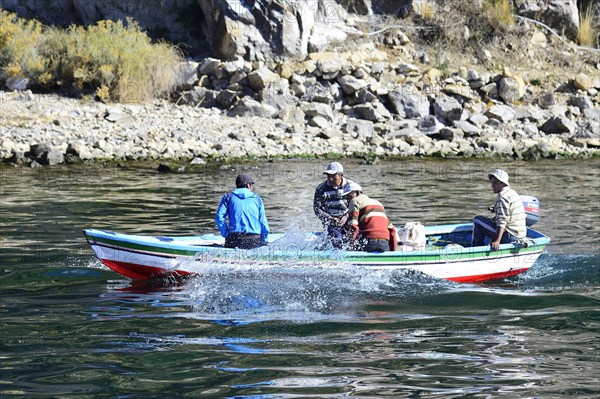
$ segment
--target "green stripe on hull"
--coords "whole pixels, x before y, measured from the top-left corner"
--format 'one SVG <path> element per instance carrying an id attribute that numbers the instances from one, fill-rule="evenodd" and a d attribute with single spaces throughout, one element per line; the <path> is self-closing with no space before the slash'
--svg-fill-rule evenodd
<path id="1" fill-rule="evenodd" d="M 463 252 L 454 251 L 445 253 L 443 250 L 437 251 L 430 251 L 414 253 L 404 253 L 399 252 L 388 255 L 380 256 L 348 255 L 343 259 L 355 262 L 367 262 L 388 263 L 396 261 L 400 258 L 404 262 L 437 262 L 484 259 L 488 258 L 492 259 L 500 257 L 513 256 L 517 255 L 522 256 L 531 253 L 536 253 L 542 251 L 546 245 L 534 245 L 527 247 L 503 249 L 499 251 L 483 250 L 472 250 L 468 248 Z"/>
<path id="2" fill-rule="evenodd" d="M 187 250 L 170 248 L 159 247 L 152 245 L 147 245 L 134 243 L 118 240 L 112 240 L 104 238 L 94 236 L 93 240 L 95 243 L 108 245 L 117 249 L 121 248 L 131 250 L 146 252 L 150 252 L 158 254 L 163 254 L 183 256 L 194 256 L 198 251 Z"/>

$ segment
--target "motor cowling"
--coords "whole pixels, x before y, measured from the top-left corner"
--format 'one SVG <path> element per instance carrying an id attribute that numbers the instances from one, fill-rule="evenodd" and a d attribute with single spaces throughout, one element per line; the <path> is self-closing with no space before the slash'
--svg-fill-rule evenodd
<path id="1" fill-rule="evenodd" d="M 526 215 L 526 225 L 531 226 L 538 222 L 540 218 L 540 201 L 536 197 L 525 195 L 520 195 L 524 208 Z"/>

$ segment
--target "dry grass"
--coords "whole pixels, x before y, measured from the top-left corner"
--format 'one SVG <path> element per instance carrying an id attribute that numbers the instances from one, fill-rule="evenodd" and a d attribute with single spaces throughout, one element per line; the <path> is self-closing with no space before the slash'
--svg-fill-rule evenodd
<path id="1" fill-rule="evenodd" d="M 418 10 L 418 12 L 424 19 L 429 20 L 435 18 L 436 14 L 435 6 L 428 2 L 429 1 L 425 1 L 417 4 Z"/>
<path id="2" fill-rule="evenodd" d="M 484 4 L 484 9 L 486 14 L 491 21 L 493 25 L 502 30 L 507 31 L 515 25 L 515 17 L 514 19 L 512 8 L 509 0 L 487 0 Z"/>
<path id="3" fill-rule="evenodd" d="M 411 22 L 420 27 L 420 38 L 430 43 L 451 47 L 457 50 L 478 45 L 496 42 L 508 33 L 514 30 L 515 20 L 510 0 L 485 0 L 481 7 L 474 1 L 439 0 L 435 4 L 435 13 L 433 10 L 413 17 Z M 465 35 L 465 28 L 468 28 L 469 36 Z M 427 8 L 427 3 L 423 3 L 423 7 Z"/>
<path id="4" fill-rule="evenodd" d="M 590 47 L 596 46 L 599 43 L 596 43 L 598 32 L 598 30 L 594 23 L 594 18 L 592 6 L 591 6 L 584 12 L 580 13 L 580 25 L 578 30 L 577 39 L 578 44 L 583 46 Z"/>
<path id="5" fill-rule="evenodd" d="M 131 20 L 125 22 L 101 21 L 88 27 L 72 26 L 68 29 L 48 28 L 34 21 L 19 20 L 15 15 L 0 11 L 0 67 L 4 78 L 19 75 L 29 78 L 34 83 L 52 88 L 73 88 L 80 94 L 93 93 L 103 101 L 142 102 L 166 94 L 178 84 L 180 79 L 179 68 L 182 57 L 177 48 L 165 43 L 152 43 L 149 37 L 141 31 L 138 24 Z"/>

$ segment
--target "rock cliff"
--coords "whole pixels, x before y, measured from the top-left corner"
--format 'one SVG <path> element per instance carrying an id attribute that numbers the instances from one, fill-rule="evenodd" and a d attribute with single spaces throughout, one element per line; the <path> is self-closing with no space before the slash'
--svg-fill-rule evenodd
<path id="1" fill-rule="evenodd" d="M 225 60 L 241 58 L 250 61 L 289 57 L 301 57 L 310 52 L 323 50 L 331 41 L 343 41 L 349 32 L 356 32 L 355 16 L 389 15 L 400 16 L 417 13 L 448 1 L 400 0 L 172 0 L 0 0 L 0 7 L 15 12 L 21 17 L 36 18 L 47 24 L 62 26 L 73 24 L 89 24 L 104 19 L 117 20 L 132 17 L 154 38 L 164 38 L 180 45 L 189 54 L 194 57 L 209 55 Z M 577 32 L 580 12 L 590 6 L 594 0 L 512 0 L 514 8 L 521 15 L 535 18 L 573 39 Z M 484 0 L 466 0 L 480 5 Z"/>

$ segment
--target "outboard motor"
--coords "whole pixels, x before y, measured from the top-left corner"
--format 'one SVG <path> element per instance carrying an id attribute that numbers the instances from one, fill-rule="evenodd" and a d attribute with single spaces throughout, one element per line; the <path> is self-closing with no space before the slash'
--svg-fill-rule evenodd
<path id="1" fill-rule="evenodd" d="M 540 203 L 538 199 L 532 196 L 524 195 L 520 195 L 524 208 L 526 215 L 526 224 L 528 227 L 533 225 L 539 221 L 540 217 Z"/>

